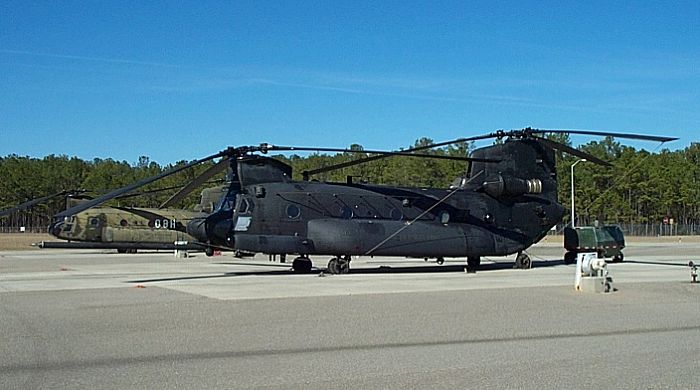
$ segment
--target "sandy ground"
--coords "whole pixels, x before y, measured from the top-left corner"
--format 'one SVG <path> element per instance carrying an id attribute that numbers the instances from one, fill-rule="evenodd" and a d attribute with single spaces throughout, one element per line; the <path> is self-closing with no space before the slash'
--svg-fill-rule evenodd
<path id="1" fill-rule="evenodd" d="M 0 250 L 35 250 L 39 248 L 30 245 L 35 242 L 57 240 L 49 234 L 33 233 L 5 233 L 0 235 Z"/>

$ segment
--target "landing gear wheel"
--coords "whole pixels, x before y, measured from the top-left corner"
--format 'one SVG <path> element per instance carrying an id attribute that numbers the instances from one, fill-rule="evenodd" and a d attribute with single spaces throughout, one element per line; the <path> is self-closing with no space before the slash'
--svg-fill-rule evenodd
<path id="1" fill-rule="evenodd" d="M 349 257 L 335 257 L 330 259 L 327 266 L 327 271 L 332 274 L 345 274 L 349 272 L 349 265 L 350 261 Z"/>
<path id="2" fill-rule="evenodd" d="M 117 249 L 117 253 L 122 254 L 123 254 L 127 253 L 127 249 Z"/>
<path id="3" fill-rule="evenodd" d="M 208 257 L 212 257 L 214 254 L 214 248 L 209 246 L 207 246 L 204 251 L 206 256 Z"/>
<path id="4" fill-rule="evenodd" d="M 526 254 L 522 253 L 519 253 L 516 258 L 514 268 L 519 269 L 527 269 L 531 268 L 531 261 L 530 257 Z"/>
<path id="5" fill-rule="evenodd" d="M 613 288 L 612 285 L 612 281 L 610 280 L 606 280 L 604 284 L 604 291 L 605 293 L 609 293 L 615 290 Z"/>
<path id="6" fill-rule="evenodd" d="M 338 258 L 334 258 L 336 257 L 330 259 L 327 265 L 327 272 L 331 274 L 338 274 L 338 268 L 339 262 Z"/>
<path id="7" fill-rule="evenodd" d="M 293 261 L 292 266 L 294 271 L 298 273 L 308 273 L 310 272 L 312 267 L 312 263 L 310 259 L 307 257 L 298 257 Z"/>
<path id="8" fill-rule="evenodd" d="M 439 265 L 443 265 L 444 263 L 444 258 L 440 257 L 439 256 L 436 260 L 436 263 Z"/>
<path id="9" fill-rule="evenodd" d="M 624 257 L 623 253 L 619 253 L 612 258 L 612 262 L 616 263 L 618 262 L 622 262 L 624 261 Z"/>
<path id="10" fill-rule="evenodd" d="M 475 273 L 477 269 L 480 265 L 480 257 L 476 256 L 470 256 L 472 257 L 467 257 L 467 272 L 470 273 Z"/>
<path id="11" fill-rule="evenodd" d="M 564 264 L 572 264 L 576 262 L 576 258 L 577 254 L 576 252 L 571 252 L 567 251 L 564 255 Z"/>

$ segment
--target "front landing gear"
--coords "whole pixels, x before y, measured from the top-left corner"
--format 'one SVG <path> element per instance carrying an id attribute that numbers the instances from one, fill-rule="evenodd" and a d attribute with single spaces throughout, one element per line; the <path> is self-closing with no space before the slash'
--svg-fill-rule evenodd
<path id="1" fill-rule="evenodd" d="M 480 257 L 476 256 L 470 256 L 468 257 L 467 258 L 467 272 L 470 273 L 476 273 L 477 268 L 480 266 Z"/>
<path id="2" fill-rule="evenodd" d="M 521 252 L 518 252 L 518 254 L 516 258 L 515 263 L 513 268 L 518 269 L 530 269 L 531 267 L 531 261 L 530 257 L 526 254 Z"/>
<path id="3" fill-rule="evenodd" d="M 293 260 L 292 267 L 294 271 L 294 272 L 301 273 L 308 273 L 310 272 L 312 267 L 312 263 L 308 256 L 300 256 Z"/>
<path id="4" fill-rule="evenodd" d="M 327 271 L 331 274 L 345 274 L 349 272 L 349 267 L 351 259 L 350 256 L 342 256 L 344 257 L 336 256 L 338 257 L 331 258 L 328 263 L 327 267 Z"/>

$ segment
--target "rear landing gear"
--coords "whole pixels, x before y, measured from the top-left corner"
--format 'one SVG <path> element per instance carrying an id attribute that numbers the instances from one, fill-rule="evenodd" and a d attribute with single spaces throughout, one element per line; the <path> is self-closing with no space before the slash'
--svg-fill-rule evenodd
<path id="1" fill-rule="evenodd" d="M 515 263 L 513 268 L 518 269 L 530 269 L 531 267 L 531 261 L 530 257 L 526 254 L 521 252 L 518 252 L 518 254 L 516 258 Z"/>
<path id="2" fill-rule="evenodd" d="M 308 273 L 310 272 L 312 267 L 312 263 L 310 259 L 306 256 L 300 256 L 293 260 L 292 265 L 294 272 L 301 273 Z"/>
<path id="3" fill-rule="evenodd" d="M 349 272 L 350 256 L 342 256 L 344 257 L 336 256 L 338 257 L 331 258 L 328 263 L 327 267 L 327 271 L 331 274 L 345 274 Z"/>
<path id="4" fill-rule="evenodd" d="M 568 251 L 564 254 L 564 264 L 572 264 L 576 262 L 577 254 L 576 252 Z"/>
<path id="5" fill-rule="evenodd" d="M 471 257 L 467 257 L 467 272 L 470 273 L 475 273 L 477 269 L 480 265 L 480 257 L 476 256 L 469 256 Z"/>

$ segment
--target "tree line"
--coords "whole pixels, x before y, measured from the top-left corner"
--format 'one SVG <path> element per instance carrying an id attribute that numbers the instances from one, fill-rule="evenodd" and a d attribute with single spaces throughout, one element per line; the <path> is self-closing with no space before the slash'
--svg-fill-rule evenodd
<path id="1" fill-rule="evenodd" d="M 663 149 L 655 153 L 624 145 L 609 137 L 599 141 L 592 141 L 577 148 L 612 163 L 613 167 L 604 167 L 588 162 L 578 163 L 575 168 L 575 208 L 579 224 L 590 224 L 597 220 L 606 223 L 650 224 L 672 219 L 675 223 L 700 225 L 700 143 L 694 143 L 682 150 Z M 97 195 L 187 163 L 183 160 L 175 164 L 161 165 L 142 155 L 136 163 L 106 159 L 83 160 L 76 157 L 50 155 L 43 158 L 11 155 L 0 158 L 0 211 L 29 200 L 66 190 L 85 190 L 84 195 Z M 391 157 L 316 175 L 312 180 L 345 182 L 350 175 L 355 180 L 387 185 L 445 187 L 464 173 L 467 167 L 466 162 L 408 157 Z M 142 188 L 139 195 L 115 200 L 110 203 L 124 206 L 155 207 L 214 163 L 207 163 L 183 171 Z M 295 180 L 301 180 L 301 172 L 354 160 L 366 156 L 361 145 L 355 144 L 349 148 L 357 153 L 320 154 L 273 156 L 293 166 Z M 66 198 L 57 198 L 0 220 L 0 227 L 25 225 L 48 226 L 51 216 L 66 208 Z M 570 208 L 571 165 L 580 158 L 558 152 L 557 160 L 558 192 L 560 201 L 565 207 Z M 459 143 L 420 152 L 426 154 L 465 156 L 475 147 L 472 143 Z M 196 191 L 176 207 L 190 208 L 197 203 L 199 195 Z M 430 145 L 433 141 L 428 138 L 421 138 L 407 148 Z M 571 145 L 567 134 L 551 135 L 554 140 Z M 215 179 L 223 180 L 223 174 Z"/>

